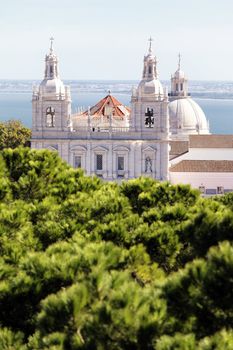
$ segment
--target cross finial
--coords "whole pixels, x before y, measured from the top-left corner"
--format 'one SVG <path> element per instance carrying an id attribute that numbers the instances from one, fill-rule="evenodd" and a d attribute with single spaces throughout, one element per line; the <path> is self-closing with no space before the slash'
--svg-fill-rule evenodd
<path id="1" fill-rule="evenodd" d="M 51 44 L 50 42 L 50 53 L 53 53 L 53 45 L 54 39 L 52 36 L 50 39 Z"/>
<path id="2" fill-rule="evenodd" d="M 148 39 L 149 43 L 149 51 L 151 54 L 152 50 L 152 44 L 153 38 L 151 37 Z"/>
<path id="3" fill-rule="evenodd" d="M 178 59 L 178 70 L 180 70 L 181 64 L 181 55 L 179 52 Z"/>

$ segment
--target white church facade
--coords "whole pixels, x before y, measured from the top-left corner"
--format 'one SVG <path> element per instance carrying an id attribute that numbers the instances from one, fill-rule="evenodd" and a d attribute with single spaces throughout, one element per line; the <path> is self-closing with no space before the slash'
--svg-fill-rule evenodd
<path id="1" fill-rule="evenodd" d="M 94 106 L 82 113 L 72 115 L 71 108 L 71 96 L 69 87 L 64 85 L 60 77 L 58 59 L 53 49 L 53 42 L 51 41 L 50 51 L 45 60 L 45 73 L 43 81 L 33 92 L 32 103 L 32 134 L 31 147 L 35 149 L 48 149 L 57 151 L 62 158 L 74 167 L 82 167 L 88 176 L 96 175 L 106 180 L 118 180 L 136 178 L 140 176 L 147 176 L 160 180 L 171 180 L 177 183 L 176 170 L 175 165 L 179 163 L 181 157 L 189 151 L 189 137 L 209 135 L 209 126 L 203 111 L 188 93 L 188 81 L 180 66 L 180 59 L 177 70 L 171 79 L 171 90 L 169 94 L 158 79 L 157 61 L 152 51 L 151 40 L 148 52 L 144 57 L 142 78 L 137 88 L 132 89 L 131 108 L 124 106 L 116 99 L 110 93 Z M 195 181 L 195 187 L 200 187 L 201 182 Z M 183 183 L 185 177 L 179 176 Z M 233 182 L 227 186 L 233 187 Z"/>

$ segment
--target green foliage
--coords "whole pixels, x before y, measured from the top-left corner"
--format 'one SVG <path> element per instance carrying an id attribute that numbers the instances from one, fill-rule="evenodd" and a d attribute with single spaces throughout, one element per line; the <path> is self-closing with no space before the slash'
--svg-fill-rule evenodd
<path id="1" fill-rule="evenodd" d="M 4 161 L 1 155 L 0 156 L 0 201 L 1 201 L 12 198 L 11 197 L 11 193 L 9 185 L 10 183 Z"/>
<path id="2" fill-rule="evenodd" d="M 156 343 L 156 350 L 197 350 L 197 346 L 194 334 L 187 334 L 177 333 L 173 336 L 171 336 L 163 335 Z"/>
<path id="3" fill-rule="evenodd" d="M 205 256 L 211 246 L 216 245 L 221 241 L 228 240 L 232 241 L 233 233 L 233 211 L 227 207 L 216 202 L 211 202 L 205 201 L 202 205 L 195 207 L 193 212 L 188 221 L 184 223 L 183 228 L 184 236 L 186 241 L 188 241 L 191 247 L 190 255 L 189 259 L 196 257 L 201 257 Z"/>
<path id="4" fill-rule="evenodd" d="M 63 290 L 56 295 L 51 295 L 42 302 L 42 310 L 38 316 L 38 327 L 40 334 L 41 343 L 39 348 L 44 346 L 44 337 L 47 343 L 53 334 L 60 334 L 59 337 L 67 348 L 74 348 L 91 349 L 100 348 L 115 349 L 120 349 L 141 348 L 148 349 L 152 347 L 152 337 L 159 332 L 162 322 L 164 322 L 165 311 L 163 303 L 155 299 L 153 293 L 146 288 L 142 289 L 132 281 L 127 273 L 117 271 L 100 273 L 96 271 L 87 280 L 73 285 L 69 288 Z M 53 342 L 48 345 L 52 346 Z"/>
<path id="5" fill-rule="evenodd" d="M 0 328 L 0 349 L 3 350 L 27 350 L 26 345 L 23 345 L 23 334 L 19 332 L 13 332 L 10 330 L 6 328 L 2 328 L 1 330 Z"/>
<path id="6" fill-rule="evenodd" d="M 121 189 L 124 195 L 128 197 L 134 211 L 141 213 L 146 210 L 152 207 L 162 207 L 166 205 L 166 204 L 173 205 L 176 203 L 182 202 L 186 206 L 191 206 L 195 204 L 199 196 L 199 192 L 195 190 L 191 190 L 190 186 L 186 185 L 180 185 L 174 186 L 167 182 L 162 183 L 149 178 L 142 178 L 139 180 L 137 179 L 126 182 L 123 183 Z"/>
<path id="7" fill-rule="evenodd" d="M 208 253 L 206 259 L 195 260 L 191 263 L 187 264 L 185 268 L 170 277 L 166 280 L 162 289 L 164 297 L 167 301 L 168 313 L 174 320 L 174 330 L 182 332 L 195 332 L 198 338 L 215 333 L 225 327 L 233 328 L 233 307 L 231 302 L 233 287 L 233 246 L 228 242 L 221 242 L 218 247 L 212 247 Z"/>
<path id="8" fill-rule="evenodd" d="M 200 350 L 220 350 L 224 349 L 225 350 L 229 350 L 233 349 L 233 332 L 232 330 L 226 331 L 224 328 L 223 330 L 215 334 L 211 337 L 207 337 L 200 341 Z"/>
<path id="9" fill-rule="evenodd" d="M 193 333 L 189 334 L 176 333 L 173 337 L 165 335 L 158 340 L 156 344 L 156 350 L 224 350 L 231 350 L 233 347 L 233 334 L 232 330 L 228 331 L 224 329 L 221 331 L 216 333 L 210 337 L 206 337 L 198 341 Z"/>
<path id="10" fill-rule="evenodd" d="M 232 243 L 233 229 L 232 198 L 231 194 L 206 200 L 188 186 L 174 186 L 147 178 L 132 180 L 121 184 L 105 183 L 96 177 L 86 178 L 81 170 L 73 169 L 60 159 L 55 152 L 43 151 L 33 151 L 27 148 L 2 150 L 0 161 L 0 349 L 33 350 L 100 350 L 104 349 L 115 350 L 189 350 L 232 349 L 233 310 L 232 306 L 233 276 L 233 248 Z"/>
<path id="11" fill-rule="evenodd" d="M 232 209 L 233 209 L 233 193 L 231 192 L 229 193 L 228 193 L 222 196 L 217 196 L 213 197 L 214 201 L 217 201 Z"/>
<path id="12" fill-rule="evenodd" d="M 11 120 L 4 122 L 0 122 L 0 150 L 2 150 L 6 148 L 16 148 L 20 146 L 26 147 L 30 147 L 31 130 L 23 125 L 20 121 L 16 120 Z"/>

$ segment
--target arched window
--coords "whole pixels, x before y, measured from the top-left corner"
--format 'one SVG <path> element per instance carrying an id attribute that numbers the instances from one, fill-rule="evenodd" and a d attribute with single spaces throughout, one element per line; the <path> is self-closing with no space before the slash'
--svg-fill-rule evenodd
<path id="1" fill-rule="evenodd" d="M 154 115 L 153 108 L 146 107 L 148 108 L 146 108 L 145 117 L 145 127 L 149 128 L 153 128 L 154 126 Z"/>
<path id="2" fill-rule="evenodd" d="M 151 74 L 152 74 L 152 66 L 150 64 L 149 67 L 148 73 Z"/>
<path id="3" fill-rule="evenodd" d="M 55 127 L 55 109 L 52 107 L 48 107 L 46 110 L 46 126 L 49 127 Z"/>

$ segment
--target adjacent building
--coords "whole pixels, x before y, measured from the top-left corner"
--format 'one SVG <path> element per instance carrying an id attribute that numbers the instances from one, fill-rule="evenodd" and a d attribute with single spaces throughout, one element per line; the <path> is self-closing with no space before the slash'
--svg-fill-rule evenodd
<path id="1" fill-rule="evenodd" d="M 173 184 L 183 183 L 187 184 L 191 184 L 192 187 L 197 188 L 205 195 L 221 194 L 233 191 L 233 135 L 190 135 L 187 143 L 180 143 L 180 150 L 176 149 L 178 145 L 173 142 L 172 145 L 169 174 L 170 180 Z M 180 155 L 174 155 L 180 151 Z"/>

